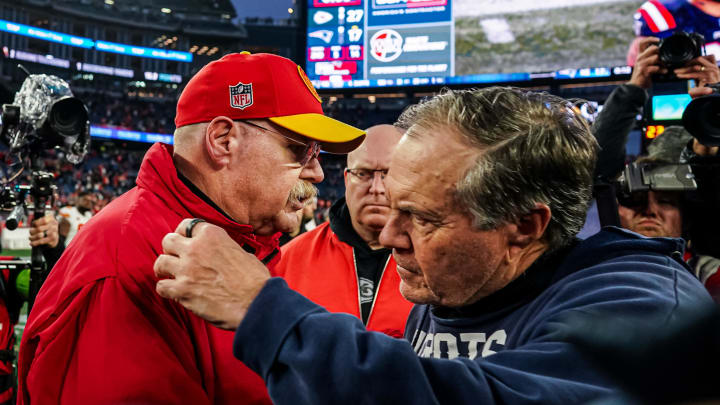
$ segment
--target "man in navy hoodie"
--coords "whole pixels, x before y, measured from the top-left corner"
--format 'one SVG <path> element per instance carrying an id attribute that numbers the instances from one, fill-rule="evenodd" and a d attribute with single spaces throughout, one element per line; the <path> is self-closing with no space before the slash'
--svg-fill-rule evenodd
<path id="1" fill-rule="evenodd" d="M 611 227 L 582 242 L 574 238 L 583 223 L 590 196 L 597 146 L 586 124 L 566 101 L 550 95 L 509 88 L 490 88 L 478 90 L 448 91 L 405 111 L 397 124 L 406 131 L 394 153 L 385 183 L 392 210 L 379 242 L 393 249 L 403 297 L 417 304 L 411 312 L 403 340 L 365 331 L 361 321 L 348 315 L 332 314 L 288 288 L 282 279 L 270 277 L 263 264 L 234 244 L 220 228 L 188 219 L 163 240 L 164 253 L 155 262 L 158 294 L 171 298 L 220 327 L 235 330 L 234 355 L 263 377 L 275 404 L 386 403 L 421 404 L 458 404 L 462 403 L 559 404 L 583 403 L 612 393 L 618 388 L 566 340 L 567 321 L 588 313 L 653 318 L 652 328 L 662 328 L 684 310 L 713 304 L 700 283 L 682 266 L 682 240 L 645 238 Z"/>

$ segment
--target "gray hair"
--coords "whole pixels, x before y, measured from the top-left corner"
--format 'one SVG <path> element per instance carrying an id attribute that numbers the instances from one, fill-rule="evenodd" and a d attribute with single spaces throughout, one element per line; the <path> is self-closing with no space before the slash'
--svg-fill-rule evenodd
<path id="1" fill-rule="evenodd" d="M 401 128 L 447 129 L 456 130 L 472 145 L 482 151 L 475 164 L 456 185 L 456 200 L 473 215 L 477 229 L 493 229 L 504 223 L 515 223 L 540 203 L 550 206 L 552 217 L 543 237 L 550 251 L 568 244 L 583 226 L 592 193 L 593 174 L 598 146 L 586 122 L 567 100 L 548 94 L 507 87 L 454 91 L 445 89 L 437 96 L 410 107 L 401 114 L 396 125 Z"/>

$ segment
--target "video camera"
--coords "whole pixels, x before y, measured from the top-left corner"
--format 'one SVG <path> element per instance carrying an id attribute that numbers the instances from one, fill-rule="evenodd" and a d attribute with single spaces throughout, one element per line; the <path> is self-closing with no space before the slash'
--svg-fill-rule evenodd
<path id="1" fill-rule="evenodd" d="M 617 182 L 618 186 L 618 192 L 627 194 L 645 191 L 689 191 L 697 189 L 697 184 L 690 165 L 684 164 L 659 164 L 648 162 L 639 163 L 634 162 L 627 165 Z"/>
<path id="2" fill-rule="evenodd" d="M 670 191 L 677 192 L 683 217 L 683 236 L 691 241 L 693 253 L 720 257 L 720 239 L 717 235 L 717 231 L 720 227 L 720 218 L 717 214 L 717 205 L 720 201 L 720 158 L 716 156 L 694 156 L 687 140 L 693 138 L 706 147 L 720 146 L 720 85 L 709 85 L 713 90 L 712 94 L 691 100 L 682 114 L 682 123 L 689 136 L 673 138 L 668 138 L 656 146 L 660 150 L 673 151 L 674 157 L 663 157 L 664 161 L 682 162 L 688 164 L 672 164 L 653 162 L 636 162 L 627 165 L 618 181 L 614 185 L 615 201 L 626 207 L 638 207 L 647 205 L 647 191 Z M 685 144 L 686 148 L 681 155 L 679 149 Z M 659 137 L 666 136 L 668 130 Z M 605 223 L 611 224 L 612 219 Z"/>
<path id="3" fill-rule="evenodd" d="M 64 153 L 67 160 L 74 164 L 79 163 L 87 153 L 90 140 L 88 111 L 82 102 L 74 97 L 67 82 L 55 76 L 42 74 L 36 75 L 28 75 L 16 95 L 13 104 L 2 105 L 2 113 L 0 121 L 0 140 L 7 145 L 11 153 L 30 158 L 42 156 L 45 150 L 60 148 Z"/>
<path id="4" fill-rule="evenodd" d="M 712 94 L 694 99 L 688 104 L 683 113 L 682 120 L 683 125 L 688 132 L 700 143 L 706 146 L 720 146 L 720 83 L 718 84 L 711 84 L 707 86 L 713 90 Z"/>
<path id="5" fill-rule="evenodd" d="M 52 202 L 55 187 L 53 174 L 45 171 L 43 166 L 44 156 L 51 149 L 59 150 L 67 161 L 74 164 L 79 163 L 87 153 L 90 143 L 88 111 L 83 103 L 73 95 L 67 82 L 55 76 L 42 74 L 32 75 L 19 65 L 27 75 L 12 103 L 3 105 L 0 117 L 0 141 L 8 147 L 4 170 L 7 174 L 0 181 L 0 210 L 7 212 L 6 227 L 12 231 L 32 208 L 34 218 L 44 217 L 46 205 Z M 38 247 L 32 247 L 31 261 L 24 266 L 17 260 L 7 263 L 0 261 L 0 268 L 9 269 L 11 273 L 8 280 L 1 280 L 0 287 L 8 307 L 12 306 L 7 299 L 13 297 L 27 297 L 30 309 L 36 295 L 49 272 L 45 265 L 42 250 Z M 30 184 L 12 184 L 27 167 L 31 170 L 32 180 Z M 29 268 L 29 283 L 25 276 L 12 273 L 25 271 Z M 19 285 L 11 280 L 25 280 Z"/>
<path id="6" fill-rule="evenodd" d="M 619 204 L 628 207 L 646 206 L 647 202 L 647 191 L 661 192 L 666 191 L 679 192 L 697 191 L 697 184 L 691 166 L 687 164 L 660 164 L 652 162 L 634 162 L 626 165 L 623 172 L 614 185 L 617 200 Z"/>

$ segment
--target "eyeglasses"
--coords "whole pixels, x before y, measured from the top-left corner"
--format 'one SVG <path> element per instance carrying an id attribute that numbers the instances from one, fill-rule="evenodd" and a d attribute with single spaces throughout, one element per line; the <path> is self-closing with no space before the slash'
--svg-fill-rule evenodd
<path id="1" fill-rule="evenodd" d="M 374 170 L 366 169 L 344 169 L 348 172 L 354 176 L 361 181 L 373 181 L 376 172 L 380 173 L 381 180 L 384 180 L 387 175 L 388 170 L 384 170 L 378 169 Z"/>
<path id="2" fill-rule="evenodd" d="M 310 141 L 306 143 L 294 138 L 285 135 L 279 132 L 271 130 L 247 120 L 237 120 L 249 125 L 277 135 L 281 136 L 290 142 L 288 149 L 292 152 L 297 163 L 302 167 L 306 166 L 313 158 L 317 158 L 320 152 L 321 145 L 316 141 Z"/>

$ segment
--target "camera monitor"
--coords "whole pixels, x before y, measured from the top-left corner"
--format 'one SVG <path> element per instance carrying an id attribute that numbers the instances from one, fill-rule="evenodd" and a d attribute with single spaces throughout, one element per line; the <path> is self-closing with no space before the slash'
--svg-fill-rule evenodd
<path id="1" fill-rule="evenodd" d="M 652 106 L 652 121 L 666 121 L 681 120 L 685 109 L 692 99 L 689 94 L 685 93 L 686 94 L 674 94 L 653 96 L 651 100 Z"/>

